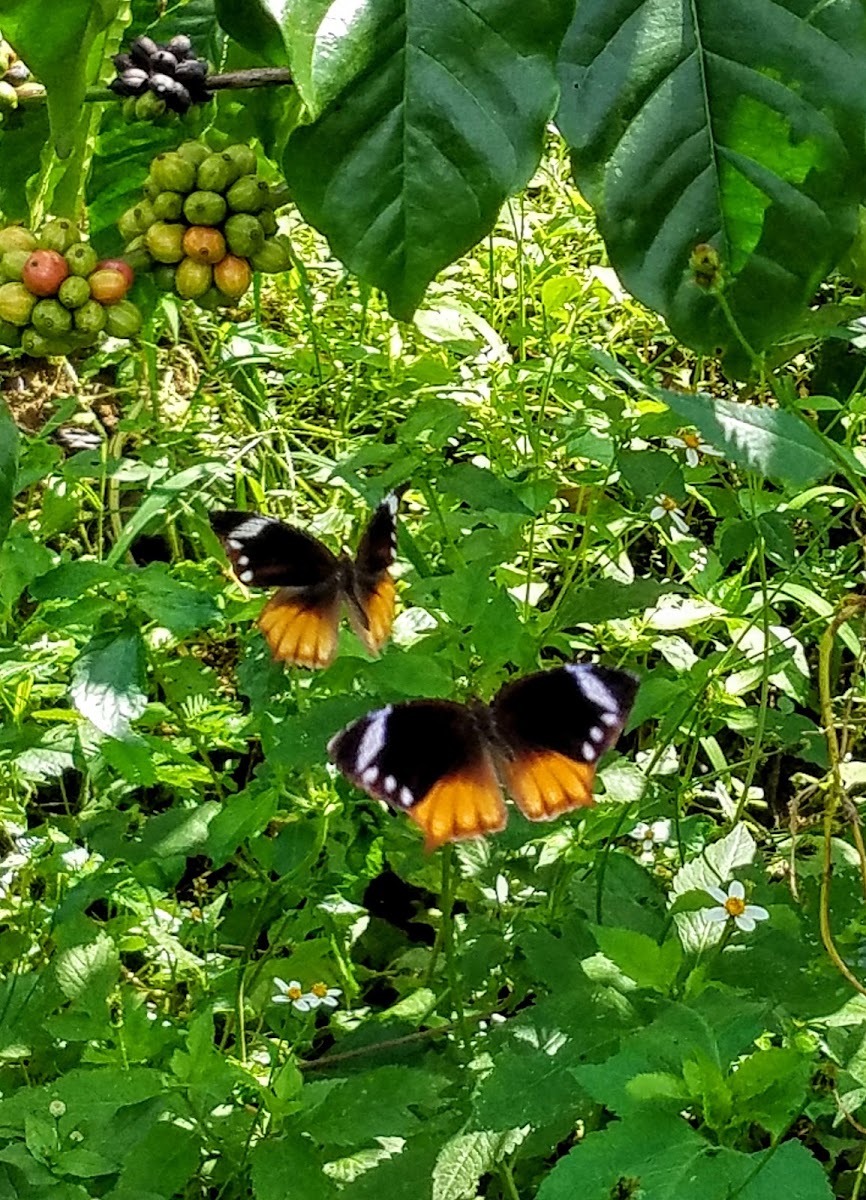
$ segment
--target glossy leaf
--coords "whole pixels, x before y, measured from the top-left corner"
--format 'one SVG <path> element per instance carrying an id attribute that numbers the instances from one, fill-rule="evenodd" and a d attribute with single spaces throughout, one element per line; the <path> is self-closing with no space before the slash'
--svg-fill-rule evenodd
<path id="1" fill-rule="evenodd" d="M 44 6 L 28 0 L 7 0 L 0 9 L 3 33 L 48 91 L 48 110 L 54 147 L 59 158 L 66 158 L 73 149 L 87 85 L 87 59 L 95 38 L 116 19 L 123 0 L 63 0 L 63 5 L 53 5 L 49 21 Z"/>
<path id="2" fill-rule="evenodd" d="M 529 180 L 539 160 L 546 124 L 554 109 L 557 92 L 553 62 L 573 8 L 573 0 L 541 0 L 531 7 L 517 0 L 497 2 L 444 0 L 434 6 L 413 0 L 370 0 L 354 5 L 352 15 L 336 39 L 330 14 L 313 34 L 308 88 L 314 108 L 322 100 L 328 104 L 314 123 L 293 133 L 282 164 L 302 215 L 326 235 L 335 254 L 362 279 L 386 291 L 393 315 L 408 320 L 436 272 L 465 252 L 491 229 L 504 200 Z"/>
<path id="3" fill-rule="evenodd" d="M 0 401 L 0 546 L 4 540 L 10 527 L 12 516 L 12 504 L 16 489 L 19 441 L 18 430 L 5 402 Z"/>
<path id="4" fill-rule="evenodd" d="M 635 296 L 664 315 L 676 336 L 702 352 L 736 348 L 738 341 L 715 295 L 697 285 L 688 265 L 691 251 L 698 243 L 710 243 L 721 257 L 727 281 L 726 301 L 752 348 L 768 347 L 804 309 L 820 280 L 844 252 L 855 232 L 864 170 L 864 72 L 866 53 L 862 4 L 857 0 L 818 5 L 799 0 L 664 0 L 581 0 L 562 49 L 559 71 L 563 94 L 557 122 L 572 148 L 576 180 L 594 208 L 615 270 Z"/>
<path id="5" fill-rule="evenodd" d="M 287 60 L 279 25 L 269 11 L 269 7 L 278 7 L 259 0 L 245 0 L 242 5 L 233 0 L 216 0 L 215 9 L 220 26 L 232 38 L 247 50 L 273 65 L 283 65 Z"/>

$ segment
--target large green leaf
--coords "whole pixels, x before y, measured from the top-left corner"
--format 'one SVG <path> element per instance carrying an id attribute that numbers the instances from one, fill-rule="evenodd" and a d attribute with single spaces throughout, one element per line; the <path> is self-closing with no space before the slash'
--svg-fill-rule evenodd
<path id="1" fill-rule="evenodd" d="M 284 171 L 303 215 L 327 236 L 334 252 L 356 275 L 387 292 L 392 313 L 408 320 L 434 275 L 488 233 L 504 200 L 528 181 L 539 160 L 546 123 L 555 108 L 557 91 L 553 62 L 574 7 L 573 0 L 470 0 L 361 0 L 352 6 L 351 17 L 336 27 L 331 10 L 314 32 L 304 28 L 294 40 L 293 71 L 302 37 L 307 45 L 307 87 L 315 109 L 321 96 L 329 102 L 316 121 L 292 134 L 284 159 Z M 287 9 L 284 38 L 293 13 Z M 343 89 L 331 99 L 336 83 Z"/>
<path id="2" fill-rule="evenodd" d="M 268 10 L 270 6 L 265 0 L 247 0 L 239 5 L 233 0 L 216 0 L 215 8 L 218 21 L 223 30 L 243 47 L 273 65 L 285 65 L 286 57 L 282 38 L 275 18 Z"/>
<path id="3" fill-rule="evenodd" d="M 0 546 L 4 540 L 11 524 L 13 498 L 15 494 L 17 472 L 19 439 L 17 428 L 5 403 L 0 400 Z"/>
<path id="4" fill-rule="evenodd" d="M 800 0 L 581 0 L 559 61 L 562 99 L 557 123 L 572 147 L 576 179 L 594 208 L 614 266 L 623 282 L 637 297 L 664 315 L 677 337 L 705 353 L 738 345 L 717 297 L 697 285 L 688 266 L 693 246 L 709 242 L 720 254 L 728 284 L 725 295 L 738 325 L 753 348 L 769 346 L 808 303 L 819 281 L 845 250 L 856 230 L 858 199 L 863 195 L 866 38 L 862 0 L 818 4 Z"/>
<path id="5" fill-rule="evenodd" d="M 50 20 L 44 5 L 28 0 L 4 0 L 0 5 L 0 21 L 4 35 L 48 90 L 48 107 L 53 143 L 58 157 L 65 158 L 73 150 L 87 84 L 87 67 L 88 55 L 95 38 L 113 22 L 119 13 L 123 0 L 63 0 L 62 4 L 51 5 Z"/>

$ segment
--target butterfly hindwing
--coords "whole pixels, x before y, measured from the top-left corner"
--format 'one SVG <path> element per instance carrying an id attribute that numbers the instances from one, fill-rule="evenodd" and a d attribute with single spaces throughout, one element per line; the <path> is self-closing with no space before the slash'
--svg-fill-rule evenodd
<path id="1" fill-rule="evenodd" d="M 532 820 L 548 820 L 572 808 L 592 805 L 594 780 L 598 760 L 617 740 L 630 711 L 637 689 L 637 678 L 627 672 L 583 662 L 533 674 L 502 687 L 491 707 L 502 758 L 499 767 L 507 789 L 526 817 Z"/>
<path id="2" fill-rule="evenodd" d="M 273 657 L 277 661 L 312 669 L 321 669 L 329 665 L 336 654 L 339 633 L 340 599 L 339 587 L 336 581 L 328 588 L 321 586 L 308 592 L 282 588 L 271 597 L 260 614 L 258 624 L 267 641 Z"/>
<path id="3" fill-rule="evenodd" d="M 331 663 L 337 648 L 341 582 L 343 577 L 340 562 L 320 541 L 303 531 L 275 519 L 249 512 L 217 511 L 210 514 L 211 526 L 222 542 L 232 567 L 240 582 L 254 586 L 279 588 L 262 610 L 258 622 L 275 660 L 297 666 L 320 668 Z"/>
<path id="4" fill-rule="evenodd" d="M 396 515 L 398 503 L 397 496 L 391 493 L 376 509 L 361 538 L 353 565 L 353 584 L 349 598 L 349 616 L 355 633 L 371 653 L 377 654 L 390 635 L 394 618 L 396 591 L 389 570 L 393 563 L 396 551 Z"/>
<path id="5" fill-rule="evenodd" d="M 446 701 L 414 701 L 373 711 L 347 727 L 330 742 L 329 754 L 341 771 L 359 787 L 396 810 L 405 812 L 425 833 L 425 848 L 430 851 L 445 842 L 478 836 L 504 828 L 506 817 L 504 803 L 483 732 L 470 708 Z"/>

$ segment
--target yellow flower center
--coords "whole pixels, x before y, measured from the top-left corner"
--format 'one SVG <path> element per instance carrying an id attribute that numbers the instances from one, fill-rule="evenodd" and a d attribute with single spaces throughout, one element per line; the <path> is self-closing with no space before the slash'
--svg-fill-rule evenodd
<path id="1" fill-rule="evenodd" d="M 328 989 L 326 984 L 319 982 L 312 984 L 311 991 L 317 998 L 323 998 L 327 995 Z"/>
<path id="2" fill-rule="evenodd" d="M 664 495 L 661 500 L 661 506 L 668 512 L 674 511 L 678 506 L 677 500 L 670 496 Z"/>
<path id="3" fill-rule="evenodd" d="M 700 435 L 695 433 L 681 432 L 680 436 L 686 447 L 697 451 L 700 450 L 701 444 Z"/>
<path id="4" fill-rule="evenodd" d="M 302 991 L 300 987 L 289 987 L 287 990 L 287 996 L 292 1000 L 296 1000 L 302 997 Z"/>
<path id="5" fill-rule="evenodd" d="M 728 897 L 724 904 L 725 909 L 731 917 L 737 917 L 743 914 L 746 906 L 744 900 L 737 897 Z"/>

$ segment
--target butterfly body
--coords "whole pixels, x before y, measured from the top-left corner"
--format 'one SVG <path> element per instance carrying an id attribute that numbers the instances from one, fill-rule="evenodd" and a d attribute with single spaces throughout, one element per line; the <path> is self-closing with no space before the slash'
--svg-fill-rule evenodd
<path id="1" fill-rule="evenodd" d="M 501 790 L 507 791 L 530 820 L 550 820 L 569 809 L 591 805 L 597 760 L 616 742 L 633 703 L 638 681 L 630 673 L 587 664 L 570 664 L 558 669 L 536 673 L 505 685 L 490 705 L 425 699 L 384 707 L 349 725 L 330 742 L 329 754 L 350 781 L 398 811 L 403 811 L 424 830 L 428 850 L 443 843 L 502 830 L 507 818 Z"/>
<path id="2" fill-rule="evenodd" d="M 363 534 L 354 560 L 347 554 L 335 555 L 321 541 L 302 530 L 261 514 L 236 511 L 214 511 L 209 516 L 211 526 L 220 539 L 233 569 L 241 584 L 278 589 L 265 605 L 258 622 L 276 660 L 317 669 L 328 665 L 336 653 L 340 614 L 343 603 L 347 605 L 350 622 L 360 640 L 371 653 L 378 653 L 390 634 L 394 616 L 395 590 L 389 571 L 395 557 L 397 496 L 391 495 L 378 506 Z"/>

